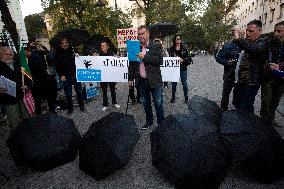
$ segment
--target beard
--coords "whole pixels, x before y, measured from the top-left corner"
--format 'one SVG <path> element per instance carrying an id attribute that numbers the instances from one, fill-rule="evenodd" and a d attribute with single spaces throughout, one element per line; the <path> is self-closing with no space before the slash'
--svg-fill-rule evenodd
<path id="1" fill-rule="evenodd" d="M 5 60 L 6 59 L 2 60 L 1 61 L 7 64 L 11 64 L 15 61 L 12 59 L 7 59 Z"/>

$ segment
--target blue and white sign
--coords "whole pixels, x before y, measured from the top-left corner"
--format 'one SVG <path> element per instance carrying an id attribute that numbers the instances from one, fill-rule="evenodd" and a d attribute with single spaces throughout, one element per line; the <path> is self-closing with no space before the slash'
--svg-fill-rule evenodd
<path id="1" fill-rule="evenodd" d="M 80 56 L 75 58 L 76 68 L 76 77 L 79 82 L 128 82 L 128 70 L 129 62 L 127 57 L 119 57 L 121 58 L 110 56 Z M 163 57 L 163 65 L 161 65 L 161 72 L 163 81 L 172 82 L 179 82 L 180 74 L 180 62 L 178 57 Z"/>
<path id="2" fill-rule="evenodd" d="M 89 83 L 85 83 L 86 87 L 86 93 L 87 99 L 94 97 L 100 94 L 100 91 L 98 87 L 97 83 L 87 82 Z"/>
<path id="3" fill-rule="evenodd" d="M 101 81 L 101 70 L 91 69 L 77 69 L 76 75 L 77 73 L 77 79 L 81 81 L 81 82 L 96 81 Z"/>

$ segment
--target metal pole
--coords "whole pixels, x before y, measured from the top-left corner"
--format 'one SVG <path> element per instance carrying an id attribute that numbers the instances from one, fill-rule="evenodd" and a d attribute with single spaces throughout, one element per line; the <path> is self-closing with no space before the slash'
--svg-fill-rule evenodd
<path id="1" fill-rule="evenodd" d="M 117 12 L 117 1 L 115 0 L 115 9 Z"/>

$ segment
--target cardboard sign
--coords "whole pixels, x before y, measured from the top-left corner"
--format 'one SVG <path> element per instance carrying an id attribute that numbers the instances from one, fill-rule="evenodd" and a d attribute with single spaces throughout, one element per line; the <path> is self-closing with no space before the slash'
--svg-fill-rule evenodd
<path id="1" fill-rule="evenodd" d="M 126 41 L 129 40 L 138 40 L 138 30 L 135 28 L 129 28 L 125 29 L 117 29 L 117 34 L 118 48 L 126 48 Z"/>

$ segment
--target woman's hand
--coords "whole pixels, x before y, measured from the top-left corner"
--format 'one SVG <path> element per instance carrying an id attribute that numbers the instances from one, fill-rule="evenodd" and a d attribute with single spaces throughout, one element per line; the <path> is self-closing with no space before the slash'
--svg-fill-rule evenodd
<path id="1" fill-rule="evenodd" d="M 61 81 L 66 81 L 66 77 L 65 76 L 61 76 Z"/>

